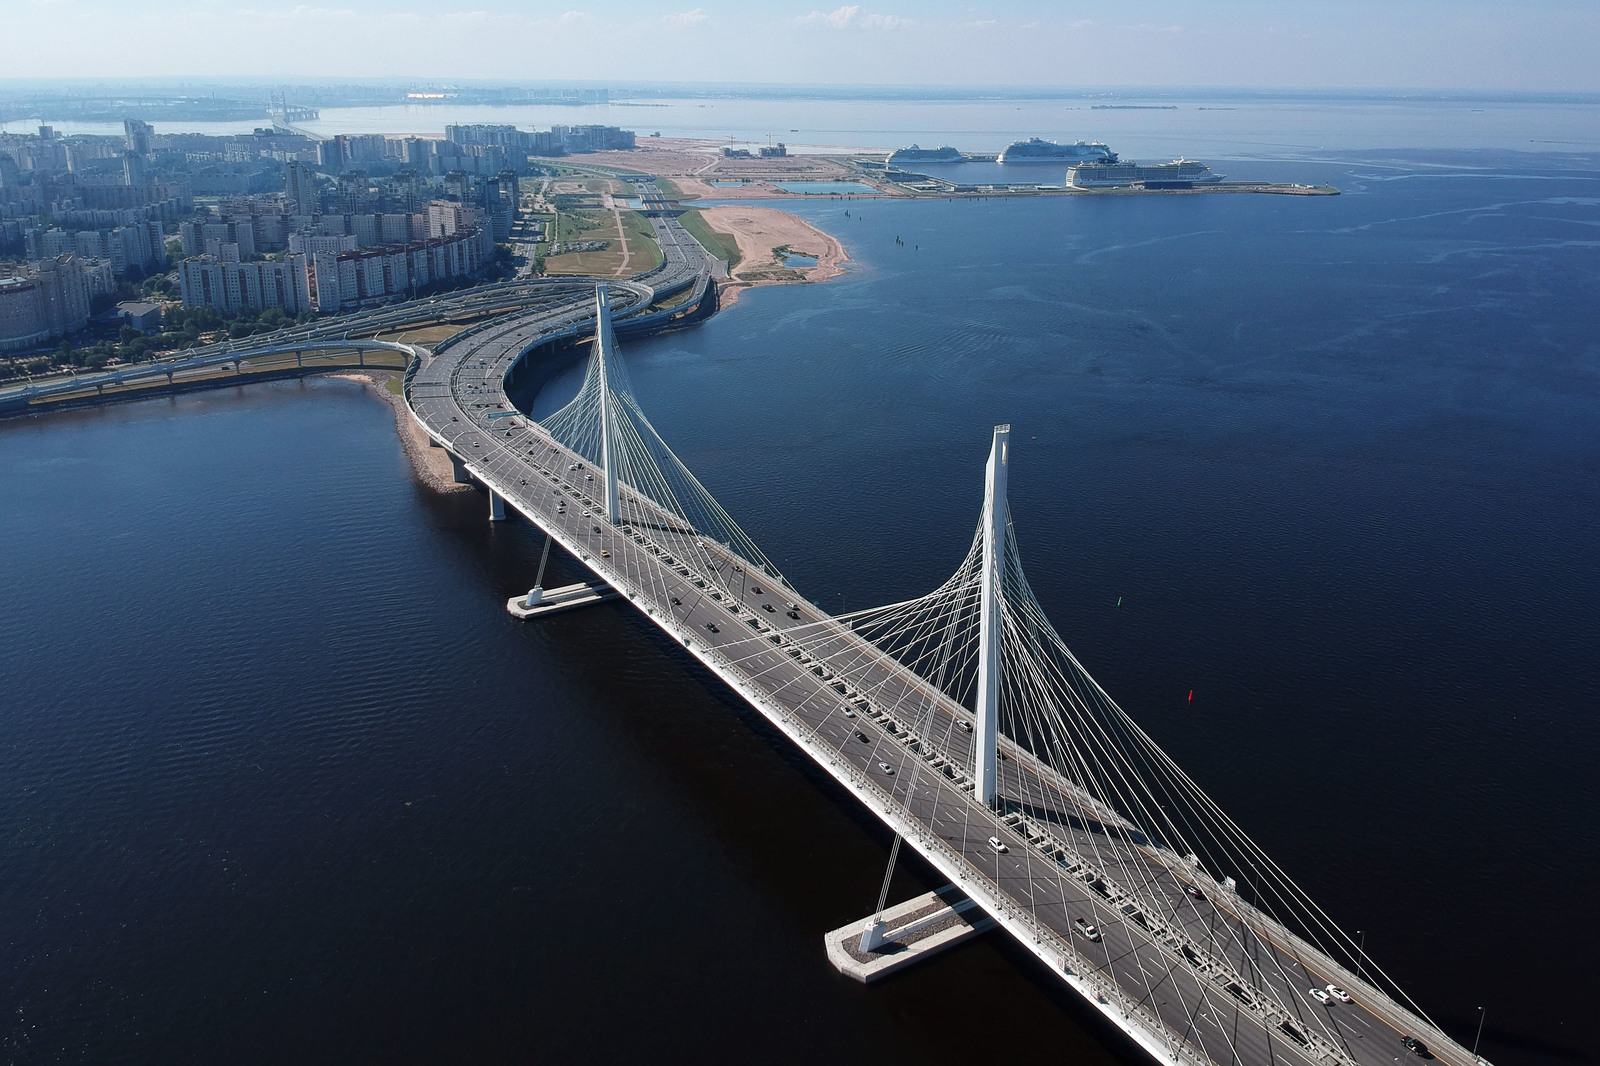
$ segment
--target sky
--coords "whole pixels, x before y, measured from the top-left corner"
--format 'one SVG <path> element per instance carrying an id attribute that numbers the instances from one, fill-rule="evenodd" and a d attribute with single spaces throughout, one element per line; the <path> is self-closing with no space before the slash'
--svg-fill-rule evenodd
<path id="1" fill-rule="evenodd" d="M 723 0 L 310 0 L 0 0 L 4 58 L 0 78 L 189 77 L 291 77 L 335 81 L 350 78 L 584 80 L 602 84 L 654 82 L 1087 87 L 1398 88 L 1497 91 L 1600 91 L 1600 0 L 1150 0 L 1134 3 L 1022 0 L 977 4 L 935 0 L 868 0 L 858 3 Z"/>

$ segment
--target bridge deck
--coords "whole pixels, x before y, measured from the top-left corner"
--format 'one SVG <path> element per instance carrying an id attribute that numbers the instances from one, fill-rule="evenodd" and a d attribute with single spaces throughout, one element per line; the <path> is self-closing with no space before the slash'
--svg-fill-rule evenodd
<path id="1" fill-rule="evenodd" d="M 972 764 L 972 737 L 958 725 L 967 711 L 772 576 L 623 486 L 631 525 L 606 522 L 598 473 L 526 417 L 487 418 L 510 409 L 502 379 L 526 350 L 556 336 L 577 334 L 593 317 L 582 303 L 556 306 L 483 329 L 420 368 L 412 385 L 411 402 L 419 422 L 492 490 L 547 532 L 746 698 L 1117 1025 L 1158 1058 L 1257 1066 L 1337 1062 L 1389 1066 L 1404 1055 L 1400 1033 L 1419 1035 L 1451 1066 L 1471 1066 L 1471 1055 L 1395 1003 L 1368 987 L 1169 851 L 1131 836 L 1073 784 L 1008 741 L 1002 744 L 999 812 L 974 801 L 965 777 Z M 705 266 L 704 254 L 673 219 L 653 219 L 668 257 L 660 275 L 670 281 Z M 1355 992 L 1354 1004 L 1317 1005 L 1304 994 L 1331 981 Z M 1100 927 L 1102 939 L 1092 942 L 1073 930 L 1076 918 Z M 1259 991 L 1270 987 L 1291 1013 L 1269 1008 Z M 613 299 L 615 314 L 634 309 L 627 299 Z M 1007 844 L 1003 854 L 990 847 L 991 836 Z"/>

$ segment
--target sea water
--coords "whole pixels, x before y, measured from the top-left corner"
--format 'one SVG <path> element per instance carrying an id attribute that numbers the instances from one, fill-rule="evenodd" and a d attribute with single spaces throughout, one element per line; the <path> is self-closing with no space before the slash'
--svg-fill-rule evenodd
<path id="1" fill-rule="evenodd" d="M 660 432 L 805 595 L 836 611 L 927 592 L 959 564 L 976 524 L 991 426 L 1013 424 L 1012 504 L 1025 570 L 1054 625 L 1104 686 L 1448 1031 L 1467 1041 L 1487 1001 L 1484 1053 L 1502 1066 L 1581 1059 L 1595 933 L 1584 919 L 1596 874 L 1596 563 L 1600 555 L 1600 264 L 1595 160 L 1568 154 L 1389 150 L 1260 162 L 1268 179 L 1335 184 L 1341 197 L 1200 196 L 782 203 L 845 242 L 851 270 L 828 284 L 752 290 L 702 327 L 625 346 L 636 394 Z M 388 408 L 348 381 L 254 386 L 0 423 L 0 730 L 0 927 L 4 1056 L 15 1062 L 549 1061 L 754 1054 L 769 1062 L 883 1057 L 954 1063 L 992 1052 L 1000 1023 L 1009 1049 L 1105 1063 L 1104 1031 L 1029 957 L 996 935 L 870 990 L 831 972 L 820 936 L 872 909 L 890 841 L 874 819 L 621 603 L 523 625 L 502 604 L 532 583 L 543 538 L 523 523 L 490 524 L 481 494 L 432 495 L 409 479 Z M 896 876 L 895 899 L 934 885 L 914 858 Z M 552 406 L 576 386 L 576 364 L 539 401 Z M 581 575 L 559 557 L 547 584 Z"/>

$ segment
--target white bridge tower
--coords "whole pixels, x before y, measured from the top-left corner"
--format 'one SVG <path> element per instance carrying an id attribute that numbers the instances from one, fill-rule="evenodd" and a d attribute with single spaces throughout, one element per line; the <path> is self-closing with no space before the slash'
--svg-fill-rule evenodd
<path id="1" fill-rule="evenodd" d="M 615 436 L 615 418 L 612 395 L 608 379 L 607 364 L 615 353 L 614 341 L 607 288 L 602 284 L 597 287 L 596 331 L 595 342 L 598 351 L 601 425 L 601 456 L 603 469 L 606 519 L 613 524 L 620 524 L 620 512 L 617 465 L 619 449 Z"/>
<path id="2" fill-rule="evenodd" d="M 997 725 L 1001 676 L 1001 619 L 1008 510 L 1006 495 L 1010 425 L 995 426 L 991 453 L 986 470 L 986 485 L 981 527 L 982 543 L 978 669 L 975 736 L 975 791 L 977 798 L 990 807 L 994 806 L 997 793 Z"/>

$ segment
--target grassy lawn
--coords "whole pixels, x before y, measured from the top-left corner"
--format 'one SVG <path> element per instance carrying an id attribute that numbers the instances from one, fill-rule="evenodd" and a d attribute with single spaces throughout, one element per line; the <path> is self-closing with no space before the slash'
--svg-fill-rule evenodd
<path id="1" fill-rule="evenodd" d="M 687 231 L 713 255 L 728 261 L 730 271 L 741 262 L 736 240 L 733 236 L 714 230 L 707 224 L 699 211 L 689 210 L 682 215 L 679 220 Z"/>
<path id="2" fill-rule="evenodd" d="M 554 238 L 557 242 L 616 239 L 616 232 L 609 212 L 572 211 L 568 210 L 558 214 Z"/>
<path id="3" fill-rule="evenodd" d="M 558 218 L 557 239 L 563 241 L 605 240 L 611 243 L 604 251 L 569 253 L 544 258 L 544 267 L 548 274 L 584 274 L 615 276 L 623 264 L 622 241 L 612 212 L 583 212 L 563 211 Z M 661 254 L 648 221 L 636 212 L 624 211 L 619 214 L 627 236 L 630 254 L 627 273 L 631 274 L 648 270 L 661 261 Z"/>
<path id="4" fill-rule="evenodd" d="M 669 199 L 684 200 L 699 199 L 698 194 L 685 196 L 675 183 L 665 178 L 657 178 L 655 183 L 662 194 Z"/>
<path id="5" fill-rule="evenodd" d="M 373 339 L 425 344 L 440 341 L 458 332 L 465 327 L 455 323 L 449 323 L 377 334 Z"/>
<path id="6" fill-rule="evenodd" d="M 627 230 L 629 246 L 632 254 L 630 266 L 634 272 L 640 272 L 654 268 L 662 261 L 663 257 L 656 239 L 654 229 L 649 220 L 636 211 L 621 211 L 622 226 Z"/>

